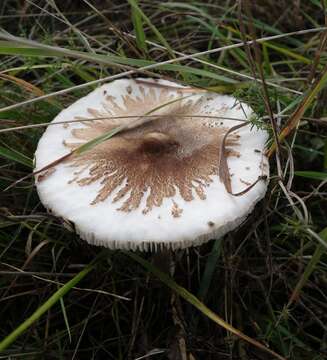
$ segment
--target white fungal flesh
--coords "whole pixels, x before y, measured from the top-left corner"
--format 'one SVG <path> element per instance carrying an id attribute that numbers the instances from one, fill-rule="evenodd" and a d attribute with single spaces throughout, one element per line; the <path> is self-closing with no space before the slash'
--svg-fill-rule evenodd
<path id="1" fill-rule="evenodd" d="M 83 157 L 74 162 L 66 161 L 56 166 L 54 171 L 36 177 L 37 191 L 44 206 L 56 215 L 73 222 L 80 237 L 91 244 L 104 246 L 112 249 L 155 250 L 162 248 L 178 249 L 200 244 L 223 235 L 241 224 L 267 190 L 267 181 L 259 181 L 252 189 L 240 196 L 229 195 L 217 174 L 210 175 L 210 182 L 199 181 L 191 176 L 191 195 L 186 196 L 179 187 L 181 179 L 170 190 L 171 196 L 163 196 L 149 205 L 149 199 L 156 189 L 148 186 L 139 202 L 135 201 L 126 211 L 122 210 L 133 196 L 132 189 L 127 188 L 133 179 L 124 178 L 114 190 L 107 191 L 103 188 L 115 172 L 119 173 L 122 169 L 116 169 L 108 162 L 116 162 L 111 153 L 102 161 L 97 154 L 97 169 L 93 169 L 91 156 L 85 163 Z M 253 111 L 245 104 L 239 104 L 236 99 L 230 96 L 199 92 L 190 97 L 190 92 L 177 91 L 183 86 L 168 81 L 144 79 L 162 86 L 151 86 L 131 80 L 123 79 L 101 86 L 60 113 L 52 123 L 92 117 L 89 111 L 94 115 L 107 112 L 109 121 L 116 126 L 125 123 L 131 123 L 135 118 L 111 120 L 108 107 L 117 107 L 111 114 L 115 114 L 123 109 L 126 116 L 130 113 L 124 107 L 129 103 L 135 104 L 130 116 L 137 112 L 137 116 L 147 113 L 149 109 L 142 102 L 136 111 L 135 103 L 136 97 L 144 99 L 159 98 L 162 91 L 169 100 L 185 97 L 181 102 L 184 114 L 190 104 L 197 104 L 189 107 L 190 111 L 196 108 L 199 112 L 186 115 L 202 115 L 202 118 L 188 118 L 187 126 L 193 123 L 212 129 L 223 128 L 227 130 L 241 122 L 229 118 L 248 120 Z M 230 148 L 239 154 L 227 158 L 231 176 L 231 182 L 233 193 L 241 192 L 263 175 L 269 176 L 269 167 L 267 159 L 263 154 L 267 137 L 267 132 L 248 125 L 234 132 L 240 137 Z M 36 170 L 41 169 L 69 152 L 80 143 L 86 129 L 89 134 L 98 134 L 104 123 L 98 122 L 99 126 L 92 128 L 91 123 L 74 122 L 66 126 L 59 124 L 48 127 L 39 142 L 35 156 Z M 165 115 L 164 127 L 169 120 L 167 115 L 178 105 L 172 104 L 149 114 Z M 112 174 L 105 174 L 100 178 L 97 172 L 106 160 Z M 129 178 L 134 172 L 144 171 L 140 162 L 133 169 L 129 168 Z M 202 198 L 193 190 L 200 182 L 205 195 Z M 154 125 L 149 125 L 155 140 L 164 136 L 161 129 L 159 133 L 153 131 Z M 194 142 L 201 145 L 200 132 L 194 131 Z M 159 182 L 165 183 L 166 180 L 161 172 Z M 118 201 L 116 197 L 120 190 L 123 195 Z M 174 121 L 178 124 L 180 120 L 177 116 Z M 154 118 L 150 122 L 154 124 L 158 120 Z M 227 118 L 211 118 L 214 116 Z M 155 174 L 155 168 L 150 174 Z M 100 151 L 107 151 L 105 147 Z"/>

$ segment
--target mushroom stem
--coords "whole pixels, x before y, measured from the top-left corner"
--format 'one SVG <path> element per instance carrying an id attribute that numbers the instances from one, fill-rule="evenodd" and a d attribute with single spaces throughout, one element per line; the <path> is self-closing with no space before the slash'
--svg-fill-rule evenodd
<path id="1" fill-rule="evenodd" d="M 175 264 L 173 251 L 170 249 L 162 249 L 153 255 L 152 259 L 153 265 L 163 272 L 173 277 L 175 270 Z"/>

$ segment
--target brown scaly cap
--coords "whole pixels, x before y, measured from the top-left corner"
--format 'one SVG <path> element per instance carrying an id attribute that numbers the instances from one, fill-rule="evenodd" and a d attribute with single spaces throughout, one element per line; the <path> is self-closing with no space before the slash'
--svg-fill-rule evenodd
<path id="1" fill-rule="evenodd" d="M 76 120 L 73 124 L 49 126 L 40 141 L 36 153 L 36 169 L 40 169 L 76 148 L 117 128 L 124 128 L 118 134 L 77 156 L 72 156 L 36 179 L 37 190 L 44 205 L 54 213 L 74 223 L 76 230 L 82 238 L 93 244 L 116 248 L 148 250 L 166 247 L 175 249 L 196 245 L 222 235 L 239 225 L 252 210 L 256 202 L 262 198 L 268 186 L 262 180 L 243 195 L 235 197 L 229 194 L 219 176 L 222 142 L 227 132 L 240 122 L 231 118 L 246 120 L 252 110 L 244 104 L 237 104 L 234 98 L 211 93 L 198 92 L 167 81 L 139 80 L 124 80 L 115 81 L 98 88 L 63 111 L 54 119 L 52 125 L 59 121 Z M 263 151 L 267 137 L 266 132 L 247 125 L 227 136 L 225 146 L 231 184 L 234 192 L 240 192 L 249 184 L 253 184 L 260 176 L 269 174 L 269 167 Z"/>
<path id="2" fill-rule="evenodd" d="M 113 203 L 125 198 L 118 210 L 125 211 L 131 211 L 139 208 L 142 198 L 146 196 L 146 205 L 142 210 L 145 214 L 155 206 L 161 206 L 164 198 L 173 198 L 178 191 L 186 202 L 194 199 L 195 193 L 201 200 L 206 198 L 205 189 L 212 181 L 212 175 L 218 175 L 218 166 L 222 139 L 229 128 L 221 127 L 209 127 L 203 106 L 203 98 L 193 101 L 189 99 L 172 102 L 174 96 L 166 89 L 162 89 L 158 95 L 153 87 L 146 95 L 143 86 L 139 86 L 140 95 L 134 98 L 132 93 L 123 96 L 123 105 L 119 106 L 111 96 L 106 96 L 102 111 L 90 108 L 87 113 L 96 118 L 108 117 L 107 119 L 84 123 L 85 127 L 81 129 L 72 129 L 72 136 L 79 141 L 65 144 L 73 149 L 93 139 L 111 131 L 125 121 L 131 122 L 136 119 L 129 119 L 109 120 L 113 116 L 132 116 L 144 113 L 159 114 L 142 125 L 117 135 L 70 161 L 71 167 L 78 168 L 72 181 L 82 186 L 101 180 L 101 188 L 91 204 L 106 200 L 115 190 L 120 189 L 112 199 Z M 234 135 L 229 137 L 227 145 L 236 147 L 238 138 Z M 86 176 L 78 172 L 85 167 L 90 169 Z M 180 216 L 179 212 L 172 211 L 173 216 Z M 183 99 L 183 95 L 181 91 L 178 98 Z M 234 150 L 229 153 L 235 155 L 238 153 Z M 204 116 L 194 118 L 188 115 Z M 173 208 L 179 205 L 174 204 Z"/>

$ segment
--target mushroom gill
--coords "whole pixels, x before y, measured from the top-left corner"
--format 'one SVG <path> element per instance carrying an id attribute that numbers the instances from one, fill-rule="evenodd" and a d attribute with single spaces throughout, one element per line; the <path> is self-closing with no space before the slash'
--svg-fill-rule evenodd
<path id="1" fill-rule="evenodd" d="M 129 91 L 122 97 L 123 105 L 119 105 L 112 96 L 106 96 L 102 110 L 88 109 L 90 116 L 104 119 L 84 122 L 82 128 L 73 129 L 71 133 L 74 141 L 66 141 L 65 145 L 73 149 L 111 130 L 125 122 L 128 123 L 136 119 L 127 118 L 121 119 L 110 119 L 114 116 L 141 116 L 145 114 L 157 115 L 139 126 L 120 133 L 83 154 L 73 157 L 68 161 L 69 165 L 76 168 L 72 181 L 83 187 L 99 180 L 100 186 L 97 196 L 93 199 L 92 204 L 103 201 L 112 196 L 112 203 L 121 202 L 117 210 L 128 212 L 140 208 L 143 197 L 146 197 L 142 211 L 145 215 L 155 207 L 160 206 L 165 198 L 173 198 L 178 191 L 185 201 L 191 201 L 196 197 L 204 200 L 206 196 L 206 189 L 212 181 L 213 176 L 218 176 L 218 167 L 222 140 L 229 128 L 216 125 L 217 121 L 208 120 L 202 97 L 198 100 L 190 100 L 172 101 L 177 97 L 165 89 L 156 90 L 151 88 L 146 92 L 142 86 L 138 86 L 140 94 L 134 95 Z M 229 135 L 227 142 L 228 155 L 237 155 L 236 151 L 230 148 L 238 144 L 237 136 Z M 183 211 L 174 200 L 171 212 L 172 216 L 177 217 L 181 216 Z M 87 118 L 78 118 L 82 120 Z"/>

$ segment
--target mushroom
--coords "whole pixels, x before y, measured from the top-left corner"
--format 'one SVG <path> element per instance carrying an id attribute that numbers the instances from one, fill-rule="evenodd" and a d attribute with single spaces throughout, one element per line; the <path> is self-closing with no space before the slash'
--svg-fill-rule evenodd
<path id="1" fill-rule="evenodd" d="M 36 171 L 91 140 L 120 127 L 124 130 L 79 155 L 72 155 L 49 170 L 36 177 L 36 185 L 39 196 L 44 206 L 55 214 L 73 223 L 78 234 L 89 243 L 114 249 L 151 250 L 184 248 L 197 245 L 221 236 L 240 225 L 267 191 L 267 181 L 256 180 L 269 174 L 268 161 L 264 154 L 267 132 L 248 123 L 235 131 L 229 132 L 233 127 L 249 119 L 253 113 L 250 107 L 229 96 L 194 89 L 164 80 L 144 79 L 120 79 L 104 85 L 74 103 L 60 113 L 46 130 L 39 142 L 35 155 Z M 234 193 L 242 192 L 242 196 L 235 196 L 228 192 L 219 174 L 222 152 L 226 158 L 229 170 L 231 187 Z M 247 192 L 242 190 L 256 182 Z"/>

